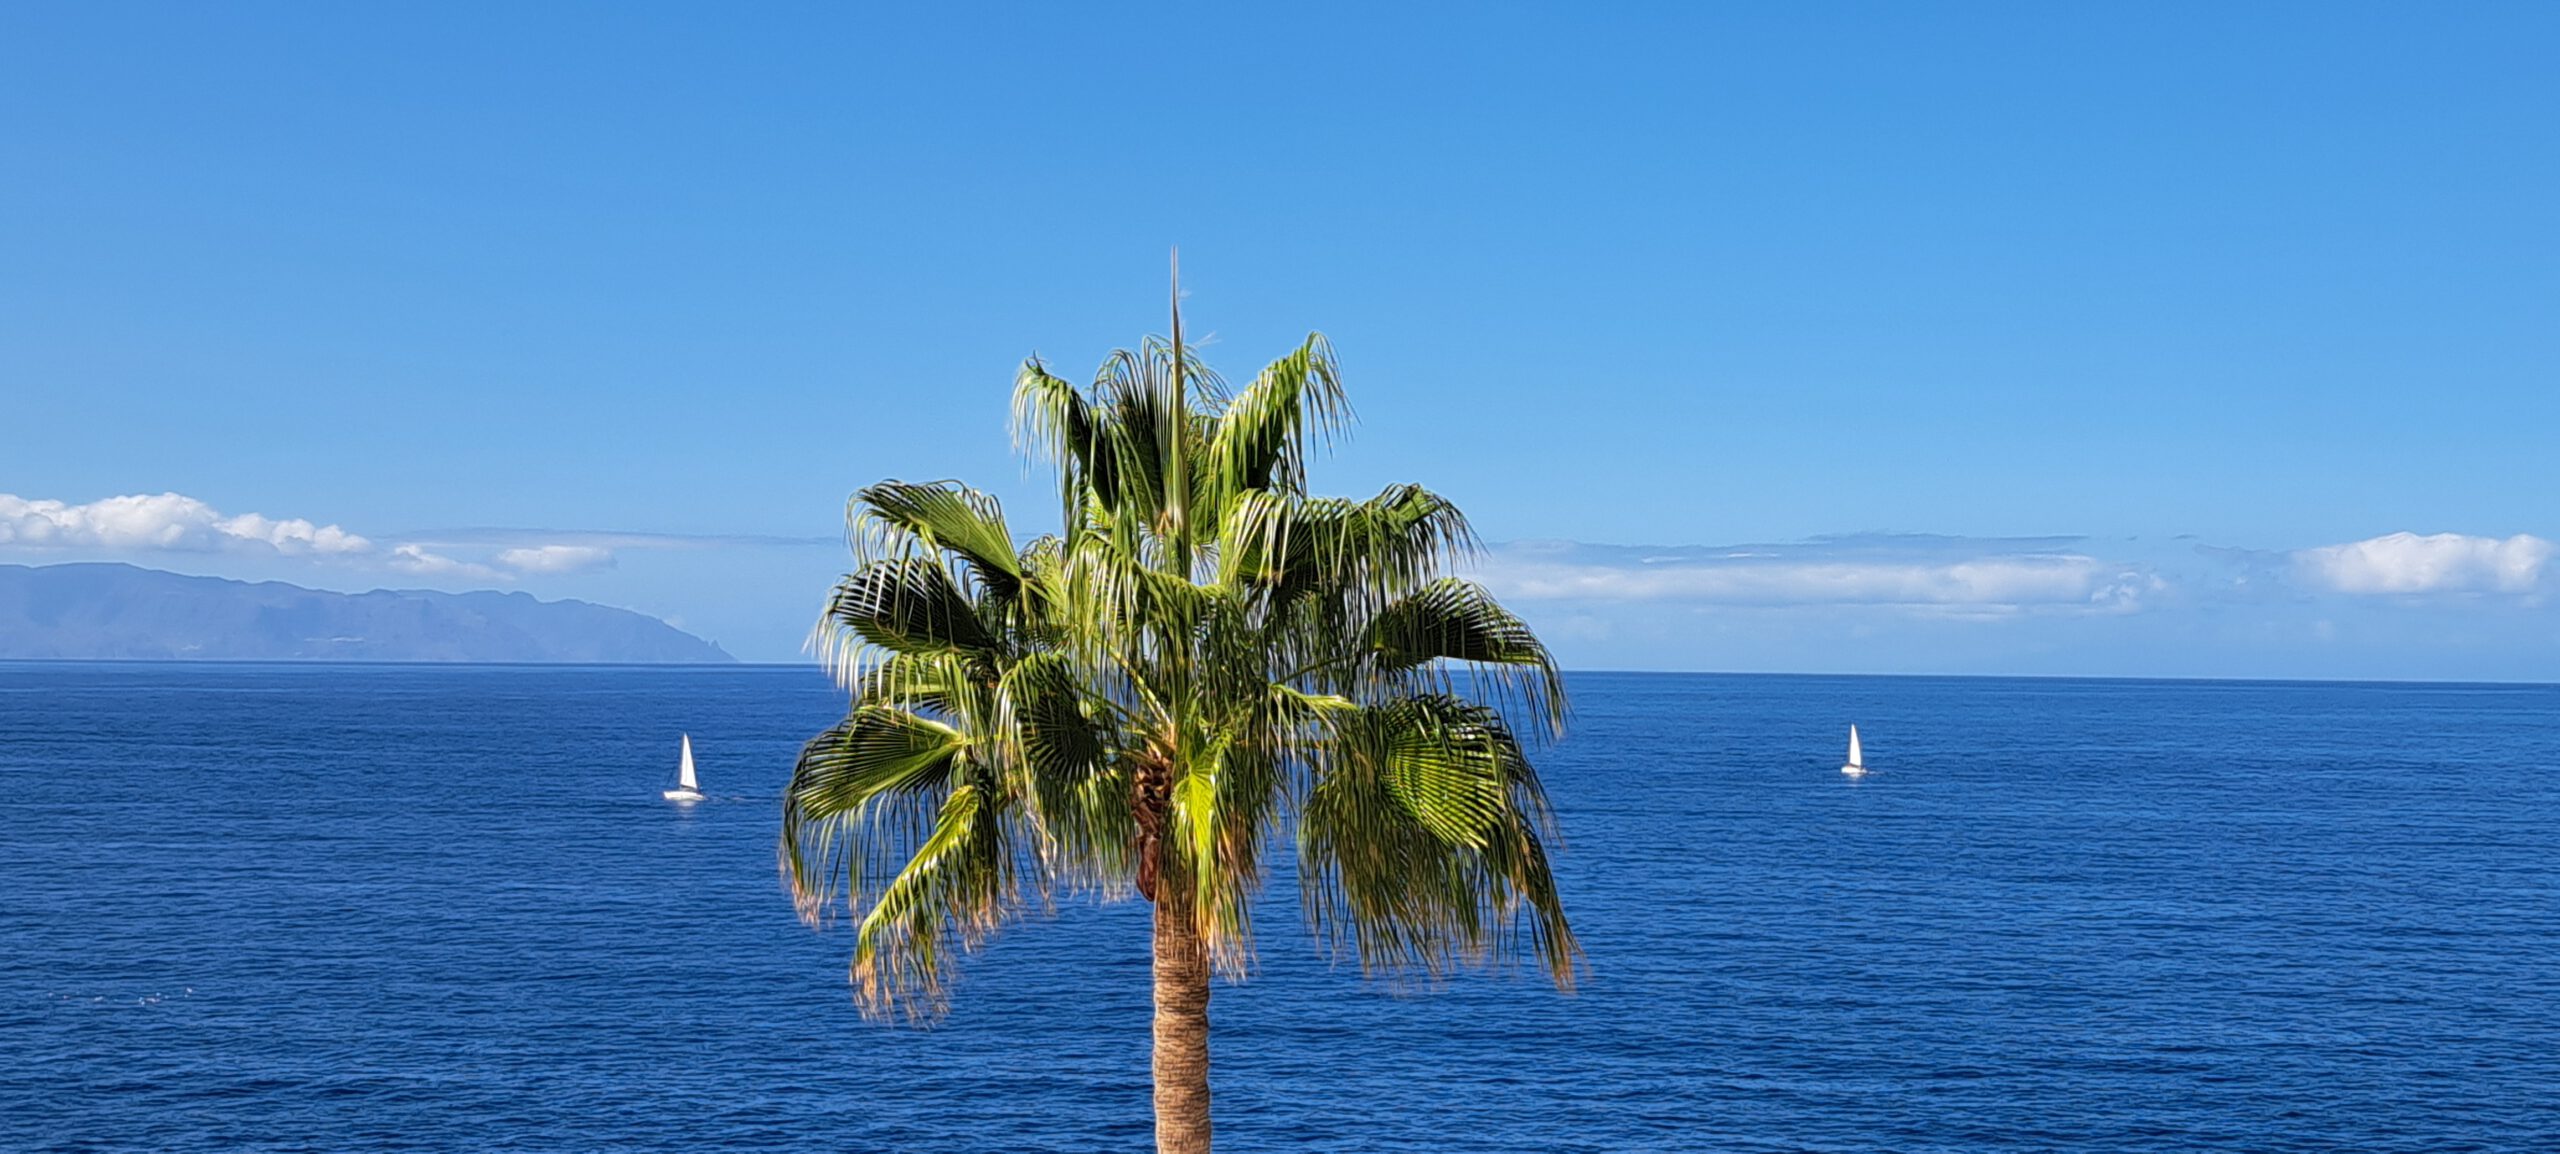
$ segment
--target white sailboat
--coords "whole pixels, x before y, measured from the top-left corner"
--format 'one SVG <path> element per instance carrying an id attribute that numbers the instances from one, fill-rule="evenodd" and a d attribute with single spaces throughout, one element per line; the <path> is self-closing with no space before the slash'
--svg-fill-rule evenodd
<path id="1" fill-rule="evenodd" d="M 664 792 L 662 796 L 668 800 L 682 802 L 696 802 L 706 799 L 698 784 L 693 752 L 688 734 L 682 737 L 678 787 Z"/>
<path id="2" fill-rule="evenodd" d="M 1866 773 L 1859 736 L 1856 726 L 1851 724 L 1848 743 L 1847 761 L 1841 768 L 1842 773 L 1855 777 L 1862 776 Z"/>

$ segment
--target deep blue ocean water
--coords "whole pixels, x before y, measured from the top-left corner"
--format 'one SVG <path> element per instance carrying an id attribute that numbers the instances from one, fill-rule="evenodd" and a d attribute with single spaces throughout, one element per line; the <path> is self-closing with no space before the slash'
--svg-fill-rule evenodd
<path id="1" fill-rule="evenodd" d="M 1265 910 L 1261 973 L 1213 1000 L 1216 1113 L 1223 1151 L 2016 1150 L 2560 1150 L 2560 687 L 1580 675 L 1573 735 L 1541 759 L 1569 836 L 1558 871 L 1591 960 L 1582 989 L 1564 997 L 1527 974 L 1475 976 L 1401 996 L 1328 964 L 1305 939 L 1284 876 Z M 1 665 L 0 686 L 0 1148 L 83 1150 L 573 1150 L 1138 1151 L 1148 1142 L 1144 911 L 1075 905 L 1013 928 L 968 965 L 948 1020 L 927 1031 L 863 1022 L 844 985 L 850 935 L 799 926 L 772 866 L 777 795 L 797 745 L 841 709 L 825 680 L 809 670 Z M 680 730 L 693 733 L 711 801 L 686 811 L 661 802 Z M 1875 773 L 1854 783 L 1835 772 L 1847 723 L 1860 724 Z"/>

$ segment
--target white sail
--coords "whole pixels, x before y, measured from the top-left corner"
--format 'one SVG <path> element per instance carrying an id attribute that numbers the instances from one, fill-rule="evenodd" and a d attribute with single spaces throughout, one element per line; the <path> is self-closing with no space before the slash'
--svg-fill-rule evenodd
<path id="1" fill-rule="evenodd" d="M 682 738 L 679 783 L 681 790 L 696 791 L 698 787 L 694 757 L 688 734 Z M 1853 761 L 1854 757 L 1854 734 L 1853 736 Z"/>
<path id="2" fill-rule="evenodd" d="M 1857 729 L 1854 723 L 1850 728 L 1848 747 L 1847 765 L 1854 767 L 1863 767 L 1863 760 L 1861 746 Z"/>

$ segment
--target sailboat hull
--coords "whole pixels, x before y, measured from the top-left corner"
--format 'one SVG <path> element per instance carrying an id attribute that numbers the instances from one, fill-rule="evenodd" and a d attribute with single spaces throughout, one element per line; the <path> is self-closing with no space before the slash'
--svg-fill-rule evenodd
<path id="1" fill-rule="evenodd" d="M 705 800 L 705 795 L 698 790 L 685 788 L 666 790 L 662 795 L 665 800 L 684 802 L 696 802 Z"/>
<path id="2" fill-rule="evenodd" d="M 1862 776 L 1867 772 L 1865 767 L 1861 765 L 1843 765 L 1839 772 L 1853 777 Z"/>

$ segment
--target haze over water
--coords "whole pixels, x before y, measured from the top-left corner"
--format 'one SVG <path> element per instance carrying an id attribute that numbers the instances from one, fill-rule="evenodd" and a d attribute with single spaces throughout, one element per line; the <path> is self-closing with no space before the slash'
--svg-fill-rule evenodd
<path id="1" fill-rule="evenodd" d="M 1527 974 L 1464 977 L 1410 997 L 1365 984 L 1307 943 L 1284 864 L 1261 914 L 1262 972 L 1214 998 L 1218 1135 L 1222 1150 L 2527 1150 L 2560 1148 L 2560 783 L 2560 687 L 1577 674 L 1574 734 L 1540 760 L 1567 831 L 1559 878 L 1591 958 L 1581 990 L 1561 997 Z M 1139 1150 L 1148 1137 L 1146 940 L 1141 908 L 1077 905 L 1012 928 L 966 967 L 948 1019 L 928 1032 L 862 1022 L 844 984 L 851 934 L 798 926 L 772 870 L 777 796 L 797 746 L 842 709 L 814 671 L 371 667 L 3 665 L 0 682 L 0 1055 L 0 1146 L 13 1149 Z M 688 810 L 658 800 L 689 730 L 712 801 Z M 1835 772 L 1853 720 L 1875 772 L 1855 783 Z"/>

